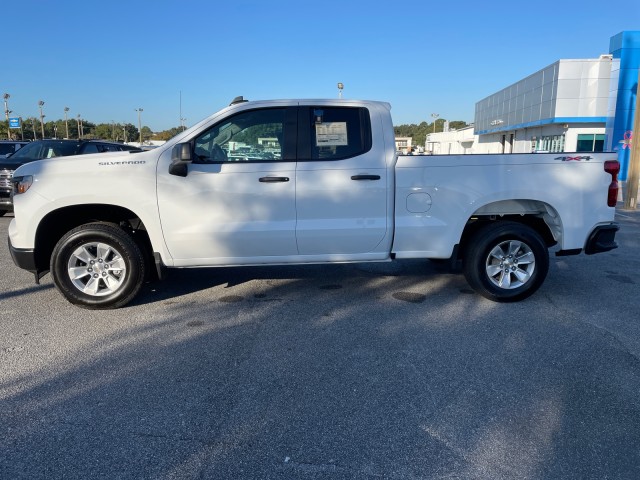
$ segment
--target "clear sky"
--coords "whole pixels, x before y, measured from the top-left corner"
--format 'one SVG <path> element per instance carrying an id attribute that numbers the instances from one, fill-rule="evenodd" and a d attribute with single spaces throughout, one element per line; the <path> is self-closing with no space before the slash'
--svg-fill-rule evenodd
<path id="1" fill-rule="evenodd" d="M 438 113 L 442 119 L 473 121 L 475 102 L 563 58 L 595 58 L 608 51 L 610 37 L 624 30 L 640 30 L 640 0 L 538 0 L 534 2 L 497 0 L 483 2 L 462 0 L 349 1 L 321 0 L 309 1 L 277 0 L 89 1 L 7 0 L 2 4 L 2 60 L 0 68 L 0 93 L 9 93 L 12 116 L 38 116 L 38 101 L 43 99 L 46 121 L 64 118 L 63 108 L 68 105 L 70 119 L 79 115 L 92 122 L 138 123 L 135 108 L 143 108 L 142 123 L 156 132 L 180 125 L 180 96 L 186 124 L 191 125 L 227 105 L 237 94 L 254 99 L 337 97 L 337 81 L 344 84 L 343 98 L 390 101 L 395 124 L 431 122 L 430 113 Z"/>

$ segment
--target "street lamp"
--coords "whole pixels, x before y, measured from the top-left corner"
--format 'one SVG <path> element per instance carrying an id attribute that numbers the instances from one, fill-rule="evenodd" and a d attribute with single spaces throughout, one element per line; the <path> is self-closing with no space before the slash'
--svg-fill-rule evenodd
<path id="1" fill-rule="evenodd" d="M 139 133 L 139 142 L 141 148 L 142 146 L 142 140 L 141 121 L 141 112 L 144 110 L 141 108 L 136 108 L 138 109 L 134 109 L 134 111 L 138 112 Z"/>
<path id="2" fill-rule="evenodd" d="M 69 109 L 69 107 L 64 107 L 65 122 L 66 132 L 66 136 L 65 138 L 69 139 L 68 119 L 67 116 Z"/>
<path id="3" fill-rule="evenodd" d="M 45 103 L 44 101 L 40 100 L 38 103 L 40 111 L 40 115 L 41 129 L 42 138 L 44 139 L 45 136 L 44 131 L 44 126 L 43 119 L 45 115 L 43 113 L 42 109 Z"/>
<path id="4" fill-rule="evenodd" d="M 181 127 L 182 131 L 186 130 L 186 126 L 185 121 L 186 123 L 187 118 L 183 117 L 180 118 L 181 123 Z"/>
<path id="5" fill-rule="evenodd" d="M 337 84 L 338 91 L 339 97 L 337 98 L 341 99 L 342 97 L 342 91 L 344 87 L 344 84 L 340 82 L 338 83 Z"/>
<path id="6" fill-rule="evenodd" d="M 8 139 L 11 140 L 11 134 L 9 122 L 9 117 L 8 100 L 11 96 L 7 93 L 6 92 L 3 96 L 4 100 L 5 116 L 6 116 L 8 132 Z"/>
<path id="7" fill-rule="evenodd" d="M 435 133 L 436 129 L 436 123 L 437 117 L 438 119 L 440 115 L 437 113 L 433 113 L 432 112 L 431 117 L 434 118 L 434 128 L 433 133 Z"/>

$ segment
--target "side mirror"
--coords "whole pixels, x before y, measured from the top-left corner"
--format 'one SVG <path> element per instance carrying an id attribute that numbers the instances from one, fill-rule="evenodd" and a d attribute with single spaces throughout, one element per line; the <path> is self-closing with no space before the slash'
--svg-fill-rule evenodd
<path id="1" fill-rule="evenodd" d="M 188 166 L 192 161 L 192 152 L 190 143 L 186 142 L 175 145 L 172 150 L 171 159 L 171 163 L 169 169 L 170 174 L 178 176 L 186 177 L 188 173 Z"/>

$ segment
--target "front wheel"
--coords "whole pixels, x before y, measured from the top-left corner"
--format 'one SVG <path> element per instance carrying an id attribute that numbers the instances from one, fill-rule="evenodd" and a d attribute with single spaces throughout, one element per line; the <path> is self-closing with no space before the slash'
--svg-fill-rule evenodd
<path id="1" fill-rule="evenodd" d="M 139 247 L 132 237 L 119 227 L 110 224 L 92 223 L 75 228 L 62 237 L 53 250 L 50 268 L 54 283 L 61 293 L 72 303 L 84 308 L 95 309 L 120 308 L 130 302 L 141 289 L 145 273 L 145 263 L 143 255 Z"/>
<path id="2" fill-rule="evenodd" d="M 521 300 L 535 293 L 542 284 L 548 272 L 549 262 L 548 250 L 540 234 L 528 226 L 514 222 L 504 222 L 485 226 L 475 233 L 468 242 L 464 258 L 464 275 L 471 287 L 478 293 L 491 300 L 501 302 L 509 302 Z"/>

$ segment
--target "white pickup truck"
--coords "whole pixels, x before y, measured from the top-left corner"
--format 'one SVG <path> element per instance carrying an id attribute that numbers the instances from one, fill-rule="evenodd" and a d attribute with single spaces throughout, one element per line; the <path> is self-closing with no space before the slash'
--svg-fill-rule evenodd
<path id="1" fill-rule="evenodd" d="M 118 308 L 133 300 L 146 277 L 164 272 L 164 267 L 207 267 L 356 262 L 381 262 L 408 258 L 443 259 L 461 263 L 467 282 L 480 294 L 497 302 L 525 299 L 539 288 L 548 273 L 550 247 L 558 244 L 557 255 L 604 252 L 616 248 L 614 214 L 618 191 L 616 154 L 584 153 L 436 156 L 397 156 L 389 103 L 366 101 L 334 100 L 293 100 L 248 102 L 239 97 L 230 105 L 154 150 L 137 153 L 124 152 L 66 157 L 34 162 L 20 167 L 13 177 L 15 216 L 9 227 L 9 246 L 15 264 L 34 273 L 37 281 L 50 270 L 56 287 L 70 302 L 86 308 Z"/>

